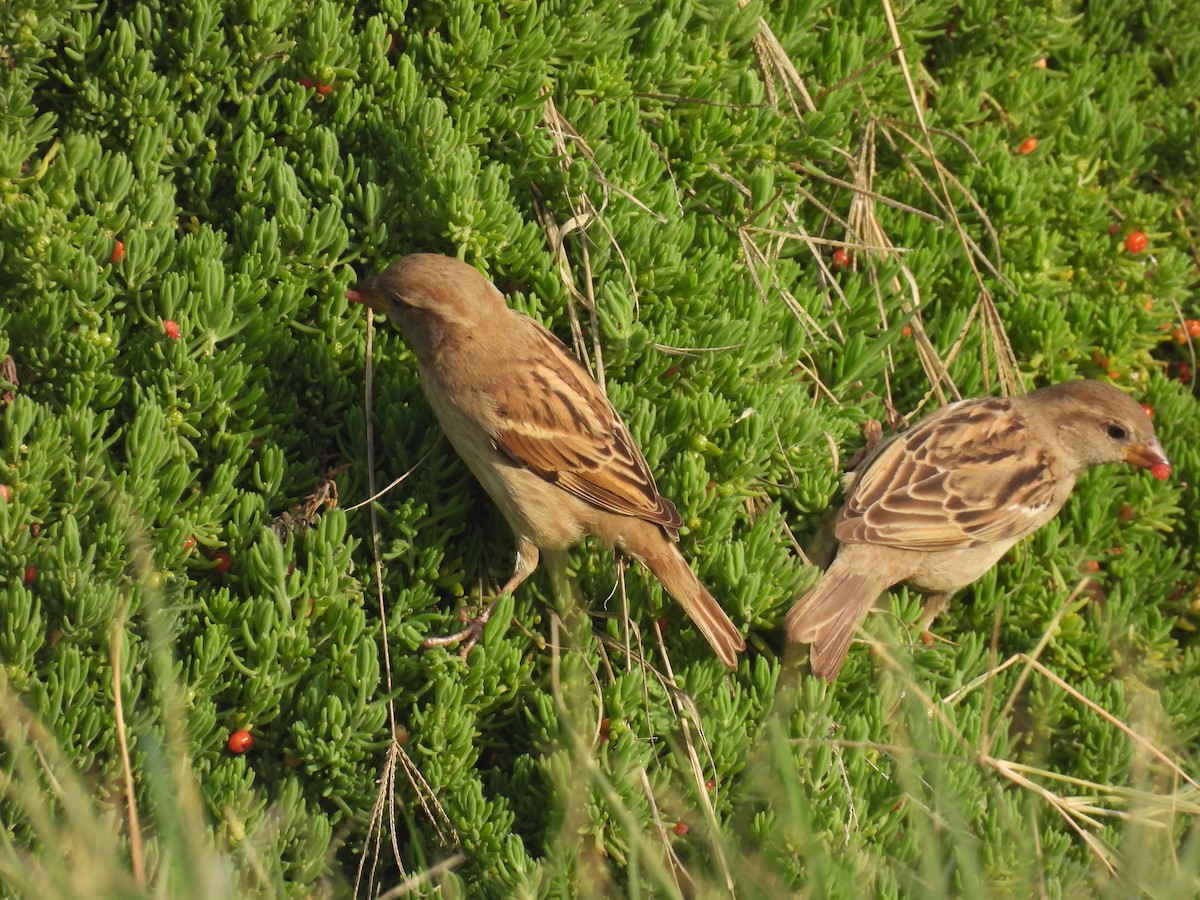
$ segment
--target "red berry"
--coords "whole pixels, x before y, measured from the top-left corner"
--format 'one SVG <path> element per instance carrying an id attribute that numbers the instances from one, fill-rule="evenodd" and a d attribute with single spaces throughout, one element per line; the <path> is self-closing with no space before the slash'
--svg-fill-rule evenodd
<path id="1" fill-rule="evenodd" d="M 1128 252 L 1132 254 L 1140 254 L 1148 247 L 1148 239 L 1142 231 L 1133 231 L 1125 238 L 1125 246 Z"/>
<path id="2" fill-rule="evenodd" d="M 1194 319 L 1185 320 L 1184 325 L 1188 335 L 1194 339 L 1200 338 L 1200 320 Z"/>
<path id="3" fill-rule="evenodd" d="M 1110 236 L 1114 236 L 1118 234 L 1121 230 L 1122 226 L 1120 222 L 1114 222 L 1108 227 L 1107 232 Z"/>
<path id="4" fill-rule="evenodd" d="M 684 822 L 677 822 L 673 829 L 675 835 L 682 836 L 688 834 L 690 830 L 689 826 Z"/>
<path id="5" fill-rule="evenodd" d="M 1089 573 L 1095 573 L 1099 571 L 1101 567 L 1098 561 L 1094 560 L 1086 560 L 1078 566 L 1080 572 Z"/>
<path id="6" fill-rule="evenodd" d="M 298 79 L 298 83 L 303 87 L 307 89 L 313 89 L 315 82 L 310 78 L 306 77 L 302 77 Z"/>
<path id="7" fill-rule="evenodd" d="M 188 536 L 185 540 L 182 548 L 186 551 L 190 551 L 195 546 L 196 542 L 194 536 Z"/>
<path id="8" fill-rule="evenodd" d="M 332 84 L 316 84 L 316 92 L 322 95 L 327 95 L 333 91 L 334 87 Z"/>
<path id="9" fill-rule="evenodd" d="M 902 334 L 906 337 L 911 336 L 912 332 L 911 326 L 906 324 L 902 330 Z"/>
<path id="10" fill-rule="evenodd" d="M 1141 403 L 1142 408 L 1148 417 L 1152 417 L 1154 413 L 1153 407 L 1149 404 L 1145 403 Z"/>
<path id="11" fill-rule="evenodd" d="M 218 550 L 213 553 L 212 558 L 215 564 L 212 570 L 219 574 L 223 574 L 229 571 L 232 567 L 233 562 L 231 554 L 227 551 L 223 550 Z"/>
<path id="12" fill-rule="evenodd" d="M 179 340 L 181 336 L 180 327 L 176 321 L 167 319 L 162 322 L 164 331 L 167 337 L 172 340 Z"/>
<path id="13" fill-rule="evenodd" d="M 1135 513 L 1133 507 L 1128 503 L 1123 503 L 1118 515 L 1118 520 L 1123 523 L 1131 522 L 1135 517 Z"/>
<path id="14" fill-rule="evenodd" d="M 1173 341 L 1181 345 L 1187 343 L 1188 339 L 1188 335 L 1184 328 L 1180 326 L 1176 326 L 1171 329 L 1170 335 Z"/>
<path id="15" fill-rule="evenodd" d="M 229 737 L 227 741 L 227 746 L 230 752 L 240 755 L 248 751 L 253 746 L 253 739 L 249 731 L 244 729 L 233 732 Z"/>
<path id="16" fill-rule="evenodd" d="M 850 257 L 847 251 L 843 248 L 839 248 L 834 251 L 832 258 L 835 267 L 845 269 L 849 267 L 850 263 Z"/>
<path id="17" fill-rule="evenodd" d="M 1021 155 L 1027 155 L 1033 152 L 1038 145 L 1038 139 L 1031 136 L 1025 139 L 1017 148 L 1017 153 Z"/>
<path id="18" fill-rule="evenodd" d="M 125 258 L 125 246 L 122 240 L 117 239 L 114 243 L 114 248 L 112 252 L 111 258 L 112 264 L 118 264 Z"/>
<path id="19" fill-rule="evenodd" d="M 25 567 L 23 575 L 23 583 L 27 586 L 33 583 L 39 572 L 38 568 L 32 564 Z"/>
<path id="20" fill-rule="evenodd" d="M 1152 476 L 1159 480 L 1165 481 L 1170 477 L 1172 469 L 1169 463 L 1158 463 L 1151 467 L 1150 472 Z"/>

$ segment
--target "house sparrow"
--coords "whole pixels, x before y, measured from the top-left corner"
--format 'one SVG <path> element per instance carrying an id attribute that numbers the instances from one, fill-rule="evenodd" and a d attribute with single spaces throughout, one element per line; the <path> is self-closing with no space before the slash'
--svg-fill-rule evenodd
<path id="1" fill-rule="evenodd" d="M 587 370 L 552 333 L 531 318 L 508 308 L 501 293 L 472 267 L 451 257 L 416 253 L 393 262 L 383 273 L 358 283 L 345 297 L 387 315 L 413 348 L 423 389 L 449 440 L 502 512 L 518 540 L 515 570 L 496 596 L 513 591 L 536 569 L 541 552 L 558 573 L 565 571 L 565 550 L 589 534 L 643 562 L 688 613 L 723 663 L 734 669 L 745 644 L 741 634 L 697 578 L 675 545 L 682 520 L 673 504 L 659 494 L 648 466 L 626 427 Z M 495 604 L 495 600 L 459 634 L 425 640 L 425 647 L 463 642 L 463 657 L 478 640 Z"/>
<path id="2" fill-rule="evenodd" d="M 1080 473 L 1095 465 L 1123 461 L 1148 469 L 1161 480 L 1170 476 L 1170 465 L 1142 406 L 1111 385 L 1085 380 L 1062 383 L 1012 398 L 971 399 L 948 405 L 876 449 L 853 475 L 834 529 L 841 551 L 819 582 L 793 605 L 786 618 L 788 641 L 811 644 L 811 672 L 832 681 L 838 674 L 857 630 L 881 593 L 900 582 L 927 594 L 921 626 L 926 629 L 954 592 L 978 579 L 1016 543 L 1048 522 L 1062 508 Z"/>

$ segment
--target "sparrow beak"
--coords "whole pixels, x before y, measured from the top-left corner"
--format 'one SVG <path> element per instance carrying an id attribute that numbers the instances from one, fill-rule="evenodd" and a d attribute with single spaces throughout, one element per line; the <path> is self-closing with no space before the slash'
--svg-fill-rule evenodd
<path id="1" fill-rule="evenodd" d="M 1171 465 L 1157 439 L 1153 439 L 1147 442 L 1129 449 L 1126 454 L 1126 461 L 1137 467 L 1149 469 L 1154 477 L 1164 480 L 1171 474 Z"/>
<path id="2" fill-rule="evenodd" d="M 345 292 L 346 299 L 352 302 L 361 304 L 373 310 L 380 312 L 386 312 L 383 296 L 374 290 L 373 279 L 369 278 L 357 283 L 355 287 Z"/>

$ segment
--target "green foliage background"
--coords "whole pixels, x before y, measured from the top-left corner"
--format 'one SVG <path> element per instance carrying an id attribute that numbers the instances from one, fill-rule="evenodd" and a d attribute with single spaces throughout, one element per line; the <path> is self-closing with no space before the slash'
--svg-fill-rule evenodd
<path id="1" fill-rule="evenodd" d="M 1200 717 L 1196 549 L 1200 418 L 1184 321 L 1197 316 L 1196 207 L 1200 149 L 1200 8 L 1194 3 L 855 3 L 617 2 L 270 3 L 265 0 L 75 3 L 10 0 L 0 8 L 0 356 L 13 355 L 20 385 L 0 416 L 0 652 L 5 742 L 0 867 L 8 892 L 77 896 L 69 859 L 107 862 L 99 893 L 338 895 L 352 891 L 360 859 L 383 887 L 447 861 L 413 890 L 471 894 L 1008 895 L 1195 895 L 1197 790 L 1165 758 L 1194 773 Z M 587 351 L 687 526 L 682 549 L 752 644 L 737 673 L 727 673 L 656 583 L 591 545 L 573 556 L 591 617 L 555 607 L 542 581 L 521 589 L 470 659 L 417 649 L 504 580 L 513 550 L 501 518 L 438 433 L 400 336 L 378 329 L 368 361 L 365 315 L 342 298 L 354 279 L 416 249 L 456 254 L 487 272 L 517 305 L 568 338 L 577 315 Z M 947 364 L 943 393 L 998 391 L 1005 331 L 1025 387 L 1072 377 L 1110 377 L 1149 405 L 1177 471 L 1168 484 L 1125 469 L 1091 473 L 1063 514 L 951 606 L 931 647 L 914 638 L 919 601 L 900 590 L 869 624 L 887 654 L 856 646 L 839 682 L 827 688 L 781 660 L 781 621 L 795 591 L 817 578 L 822 519 L 839 504 L 838 466 L 861 445 L 864 421 L 917 410 L 934 385 L 916 338 Z M 421 462 L 375 509 L 326 510 L 314 528 L 279 539 L 270 526 L 334 468 L 343 508 Z M 123 721 L 144 848 L 131 840 L 117 721 Z M 547 239 L 546 221 L 564 229 L 565 272 L 595 313 L 573 299 Z M 397 763 L 394 807 L 373 810 L 387 762 Z M 225 738 L 248 727 L 256 743 L 248 755 L 229 754 Z M 387 656 L 376 595 L 373 526 L 378 532 Z M 1032 652 L 1062 683 L 1022 661 L 988 677 L 995 665 Z M 1133 230 L 1149 236 L 1146 254 L 1125 251 Z"/>

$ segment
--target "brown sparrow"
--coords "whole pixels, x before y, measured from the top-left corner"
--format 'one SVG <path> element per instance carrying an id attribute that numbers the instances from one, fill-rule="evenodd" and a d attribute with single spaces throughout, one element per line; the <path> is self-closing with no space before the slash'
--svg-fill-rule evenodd
<path id="1" fill-rule="evenodd" d="M 811 672 L 830 680 L 837 676 L 856 632 L 881 593 L 900 582 L 927 594 L 921 625 L 925 629 L 946 605 L 951 594 L 978 579 L 1016 543 L 1048 522 L 1064 505 L 1080 473 L 1095 465 L 1125 461 L 1166 479 L 1172 470 L 1143 407 L 1111 385 L 1087 380 L 1062 383 L 1012 398 L 973 399 L 954 403 L 932 414 L 875 450 L 852 476 L 834 528 L 841 551 L 820 581 L 793 605 L 786 618 L 788 641 L 810 644 Z"/>
<path id="2" fill-rule="evenodd" d="M 508 308 L 501 293 L 472 267 L 451 257 L 416 253 L 393 262 L 382 274 L 360 281 L 346 297 L 387 315 L 413 348 L 423 389 L 449 440 L 500 509 L 517 539 L 515 571 L 496 596 L 513 591 L 536 569 L 541 552 L 558 572 L 565 572 L 565 550 L 589 534 L 643 562 L 688 613 L 723 663 L 732 668 L 745 644 L 739 631 L 696 577 L 676 546 L 681 519 L 675 507 L 659 493 L 649 467 L 623 422 L 586 369 L 553 334 L 531 318 Z M 425 640 L 426 647 L 463 642 L 463 657 L 478 640 L 495 604 L 495 598 L 479 617 L 458 634 Z"/>

